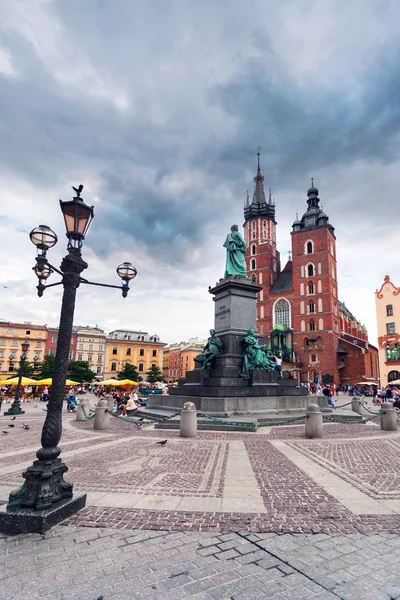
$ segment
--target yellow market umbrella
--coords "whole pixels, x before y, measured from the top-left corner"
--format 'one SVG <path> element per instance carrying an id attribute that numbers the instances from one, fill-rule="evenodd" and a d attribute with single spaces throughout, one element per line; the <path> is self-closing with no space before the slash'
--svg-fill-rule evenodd
<path id="1" fill-rule="evenodd" d="M 34 383 L 38 384 L 36 385 L 43 386 L 52 385 L 52 378 L 47 378 L 45 379 L 40 380 Z M 70 380 L 67 379 L 65 383 L 66 386 L 72 386 L 79 385 L 79 382 L 74 381 Z"/>
<path id="2" fill-rule="evenodd" d="M 21 385 L 28 385 L 37 384 L 37 381 L 33 379 L 26 377 L 22 377 L 21 381 Z M 19 377 L 15 377 L 1 382 L 7 385 L 18 385 L 18 383 Z"/>
<path id="3" fill-rule="evenodd" d="M 129 379 L 123 379 L 125 380 L 120 380 L 120 382 L 118 383 L 125 385 L 137 386 L 138 384 L 139 383 Z"/>
<path id="4" fill-rule="evenodd" d="M 98 382 L 97 385 L 112 385 L 117 386 L 121 385 L 121 380 L 113 379 L 108 379 L 110 380 L 106 380 Z"/>

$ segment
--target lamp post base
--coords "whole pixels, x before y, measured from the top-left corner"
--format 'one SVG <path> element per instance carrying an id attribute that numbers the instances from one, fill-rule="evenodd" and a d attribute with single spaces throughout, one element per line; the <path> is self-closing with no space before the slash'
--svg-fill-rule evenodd
<path id="1" fill-rule="evenodd" d="M 4 412 L 4 416 L 8 416 L 8 415 L 12 416 L 25 414 L 25 411 L 22 410 L 17 408 L 13 408 L 12 406 L 7 410 L 9 411 Z"/>
<path id="2" fill-rule="evenodd" d="M 50 508 L 42 510 L 35 510 L 28 508 L 18 508 L 7 505 L 0 506 L 0 532 L 6 534 L 10 535 L 25 533 L 43 533 L 80 510 L 85 507 L 86 501 L 86 493 L 74 493 L 71 498 L 62 500 Z"/>

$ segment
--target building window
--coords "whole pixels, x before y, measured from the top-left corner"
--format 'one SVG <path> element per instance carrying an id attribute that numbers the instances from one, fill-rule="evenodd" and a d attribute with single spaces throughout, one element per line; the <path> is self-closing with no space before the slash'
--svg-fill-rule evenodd
<path id="1" fill-rule="evenodd" d="M 256 223 L 254 220 L 252 223 L 252 239 L 256 239 Z"/>
<path id="2" fill-rule="evenodd" d="M 127 356 L 131 356 L 132 350 L 131 346 L 130 348 L 129 346 L 126 351 L 126 354 Z"/>
<path id="3" fill-rule="evenodd" d="M 263 221 L 262 229 L 263 239 L 267 239 L 267 227 L 266 220 Z"/>
<path id="4" fill-rule="evenodd" d="M 303 320 L 301 320 L 301 331 L 304 332 L 305 330 L 305 321 Z"/>
<path id="5" fill-rule="evenodd" d="M 52 343 L 57 343 L 58 339 L 57 335 L 56 337 L 52 337 Z"/>
<path id="6" fill-rule="evenodd" d="M 323 324 L 323 320 L 321 317 L 319 320 L 319 330 L 322 331 L 324 327 Z M 334 327 L 337 332 L 338 330 L 338 328 L 336 320 L 334 323 Z"/>
<path id="7" fill-rule="evenodd" d="M 282 298 L 275 302 L 274 309 L 274 326 L 278 324 L 282 325 L 286 328 L 290 328 L 291 324 L 290 311 L 290 304 L 286 299 Z"/>
<path id="8" fill-rule="evenodd" d="M 304 283 L 300 283 L 300 295 L 304 295 Z"/>
<path id="9" fill-rule="evenodd" d="M 79 348 L 77 349 L 82 350 L 84 349 L 83 344 L 79 344 Z"/>
<path id="10" fill-rule="evenodd" d="M 90 354 L 88 356 L 88 361 L 91 362 L 92 362 L 93 358 L 93 356 L 94 355 Z"/>
<path id="11" fill-rule="evenodd" d="M 4 351 L 0 351 L 0 358 L 3 358 L 4 356 Z"/>
<path id="12" fill-rule="evenodd" d="M 251 277 L 253 283 L 256 283 L 256 275 L 253 273 Z"/>
<path id="13" fill-rule="evenodd" d="M 116 371 L 116 362 L 112 362 L 111 365 L 111 371 Z"/>
<path id="14" fill-rule="evenodd" d="M 143 348 L 140 348 L 139 354 L 140 356 L 144 356 L 145 353 Z"/>
<path id="15" fill-rule="evenodd" d="M 103 346 L 101 345 L 99 345 L 99 351 L 102 352 L 103 350 Z"/>
<path id="16" fill-rule="evenodd" d="M 251 261 L 251 269 L 254 270 L 256 269 L 256 261 L 257 260 L 253 259 Z"/>
<path id="17" fill-rule="evenodd" d="M 39 340 L 37 343 L 36 341 L 36 346 L 37 348 L 41 348 L 42 346 L 42 344 Z"/>
<path id="18" fill-rule="evenodd" d="M 82 361 L 83 359 L 83 355 L 82 354 L 78 354 L 78 358 L 77 356 L 78 361 Z"/>
<path id="19" fill-rule="evenodd" d="M 314 313 L 315 311 L 315 305 L 313 301 L 310 301 L 309 304 L 309 313 Z"/>
<path id="20" fill-rule="evenodd" d="M 49 351 L 49 355 L 51 356 L 55 356 L 55 354 L 56 350 L 54 348 L 50 348 Z"/>
<path id="21" fill-rule="evenodd" d="M 93 345 L 89 345 L 89 352 L 93 352 Z"/>
<path id="22" fill-rule="evenodd" d="M 102 356 L 100 355 L 98 355 L 97 360 L 98 363 L 101 363 L 102 361 Z"/>
<path id="23" fill-rule="evenodd" d="M 6 340 L 4 339 L 0 339 L 0 345 L 5 345 L 6 344 Z"/>
<path id="24" fill-rule="evenodd" d="M 152 351 L 152 357 L 157 357 L 157 351 L 158 350 L 154 349 Z"/>
<path id="25" fill-rule="evenodd" d="M 100 366 L 98 366 L 96 370 L 97 374 L 100 374 L 102 370 L 102 367 Z"/>
<path id="26" fill-rule="evenodd" d="M 395 323 L 388 323 L 386 324 L 387 334 L 390 335 L 394 334 L 396 333 L 395 328 Z"/>
<path id="27" fill-rule="evenodd" d="M 310 240 L 309 242 L 308 240 L 306 248 L 307 252 L 307 254 L 312 254 L 313 252 L 313 244 Z"/>
<path id="28" fill-rule="evenodd" d="M 131 336 L 130 333 L 127 337 L 128 340 L 131 340 Z"/>
<path id="29" fill-rule="evenodd" d="M 386 308 L 386 315 L 389 316 L 393 316 L 393 305 L 387 305 Z"/>
<path id="30" fill-rule="evenodd" d="M 309 282 L 308 285 L 308 294 L 314 294 L 314 286 L 312 282 Z"/>
<path id="31" fill-rule="evenodd" d="M 26 335 L 30 335 L 31 331 L 30 333 L 30 330 L 27 330 L 26 333 Z"/>
<path id="32" fill-rule="evenodd" d="M 256 254 L 256 246 L 254 243 L 251 248 L 251 254 L 254 255 Z"/>
<path id="33" fill-rule="evenodd" d="M 315 331 L 315 324 L 314 320 L 311 320 L 309 323 L 309 331 Z"/>
<path id="34" fill-rule="evenodd" d="M 312 264 L 309 264 L 307 267 L 307 274 L 309 277 L 314 276 L 314 268 Z"/>
<path id="35" fill-rule="evenodd" d="M 311 362 L 314 363 L 315 363 L 317 359 L 316 360 L 316 356 L 317 355 L 313 354 L 311 356 Z"/>
<path id="36" fill-rule="evenodd" d="M 319 312 L 323 312 L 323 309 L 322 300 L 320 297 L 318 300 L 318 310 Z M 334 302 L 333 309 L 335 314 L 337 314 L 337 308 L 335 303 Z"/>
<path id="37" fill-rule="evenodd" d="M 117 355 L 118 349 L 118 348 L 114 346 L 112 349 L 112 355 Z"/>
<path id="38" fill-rule="evenodd" d="M 304 340 L 304 345 L 306 348 L 309 347 L 309 340 L 310 339 L 306 338 Z"/>
<path id="39" fill-rule="evenodd" d="M 34 360 L 38 360 L 40 359 L 40 355 L 39 353 L 35 353 L 34 358 Z"/>
<path id="40" fill-rule="evenodd" d="M 138 372 L 143 372 L 144 370 L 144 365 L 143 363 L 139 363 L 138 368 Z"/>
<path id="41" fill-rule="evenodd" d="M 13 346 L 17 346 L 18 344 L 18 340 L 12 340 L 12 344 Z"/>

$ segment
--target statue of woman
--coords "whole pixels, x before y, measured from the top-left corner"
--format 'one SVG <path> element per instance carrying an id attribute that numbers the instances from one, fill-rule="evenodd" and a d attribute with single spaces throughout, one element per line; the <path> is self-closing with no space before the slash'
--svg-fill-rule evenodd
<path id="1" fill-rule="evenodd" d="M 210 336 L 201 354 L 197 355 L 194 359 L 195 363 L 199 363 L 199 368 L 204 369 L 210 368 L 215 357 L 223 353 L 223 344 L 221 339 L 215 335 L 215 330 L 211 328 L 210 332 Z"/>
<path id="2" fill-rule="evenodd" d="M 232 225 L 231 231 L 227 236 L 225 243 L 223 245 L 227 250 L 225 274 L 224 275 L 225 278 L 231 276 L 247 277 L 247 273 L 245 259 L 245 252 L 247 248 L 246 242 L 238 230 L 238 225 Z"/>
<path id="3" fill-rule="evenodd" d="M 275 370 L 276 362 L 269 359 L 267 355 L 267 349 L 264 345 L 260 345 L 254 335 L 255 333 L 254 329 L 249 329 L 247 334 L 243 339 L 241 343 L 244 348 L 242 371 L 240 376 L 246 379 L 250 379 L 250 369 L 257 370 L 263 369 L 269 371 Z"/>

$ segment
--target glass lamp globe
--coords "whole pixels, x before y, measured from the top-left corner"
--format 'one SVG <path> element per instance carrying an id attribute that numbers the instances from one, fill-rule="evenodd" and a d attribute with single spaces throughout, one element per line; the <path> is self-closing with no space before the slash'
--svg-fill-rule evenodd
<path id="1" fill-rule="evenodd" d="M 137 274 L 137 271 L 135 267 L 129 262 L 124 262 L 118 266 L 116 270 L 117 273 L 122 280 L 129 281 L 135 278 Z"/>

